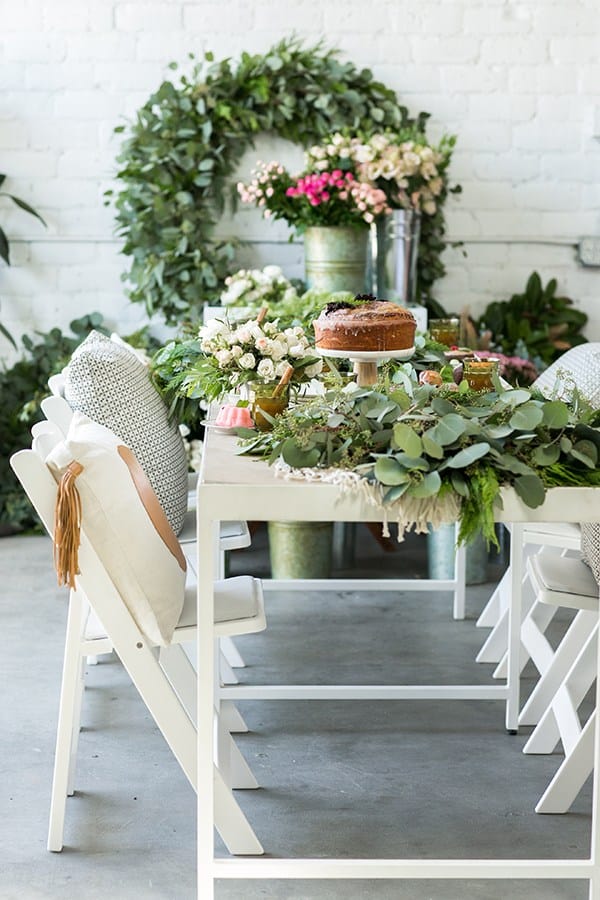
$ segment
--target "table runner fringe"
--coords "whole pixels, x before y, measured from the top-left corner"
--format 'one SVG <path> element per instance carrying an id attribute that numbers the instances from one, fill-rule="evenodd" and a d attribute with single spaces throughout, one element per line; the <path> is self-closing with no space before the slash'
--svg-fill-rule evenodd
<path id="1" fill-rule="evenodd" d="M 406 533 L 412 530 L 418 534 L 427 534 L 431 528 L 435 529 L 444 524 L 457 522 L 460 512 L 460 497 L 452 491 L 441 497 L 418 498 L 403 496 L 389 503 L 383 502 L 387 488 L 378 483 L 373 484 L 356 472 L 337 468 L 292 468 L 280 459 L 274 466 L 276 477 L 288 480 L 300 480 L 332 484 L 339 487 L 344 495 L 358 490 L 368 504 L 382 512 L 382 533 L 384 537 L 390 537 L 389 522 L 394 520 L 398 528 L 397 541 L 402 542 Z"/>

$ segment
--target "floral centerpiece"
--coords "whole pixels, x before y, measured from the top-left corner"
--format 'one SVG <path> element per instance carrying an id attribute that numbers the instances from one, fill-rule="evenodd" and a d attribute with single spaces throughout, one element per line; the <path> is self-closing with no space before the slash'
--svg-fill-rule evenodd
<path id="1" fill-rule="evenodd" d="M 311 351 L 309 341 L 300 325 L 280 330 L 277 322 L 248 321 L 234 326 L 225 319 L 213 319 L 199 330 L 199 341 L 201 353 L 185 374 L 179 385 L 179 391 L 189 397 L 202 397 L 213 400 L 252 382 L 267 383 L 279 380 L 291 365 L 293 369 L 291 384 L 298 384 L 310 380 L 322 371 L 323 361 Z"/>
<path id="2" fill-rule="evenodd" d="M 387 206 L 396 209 L 414 209 L 432 216 L 436 212 L 439 199 L 446 190 L 446 174 L 455 142 L 455 137 L 444 136 L 437 146 L 428 143 L 423 132 L 414 129 L 397 132 L 376 133 L 368 137 L 346 136 L 340 133 L 332 135 L 327 143 L 311 147 L 306 154 L 307 168 L 318 171 L 329 171 L 333 168 L 352 171 L 359 182 L 383 191 Z"/>
<path id="3" fill-rule="evenodd" d="M 282 219 L 302 234 L 308 227 L 321 226 L 345 226 L 364 227 L 389 210 L 384 192 L 371 183 L 358 177 L 346 166 L 344 170 L 339 166 L 313 168 L 309 165 L 303 174 L 292 175 L 277 161 L 259 163 L 250 182 L 246 184 L 240 182 L 237 186 L 242 202 L 251 203 L 262 209 L 264 218 Z"/>
<path id="4" fill-rule="evenodd" d="M 404 531 L 413 527 L 426 533 L 428 523 L 460 522 L 459 541 L 469 541 L 481 532 L 488 542 L 497 543 L 494 527 L 494 507 L 500 503 L 500 488 L 512 486 L 525 504 L 533 509 L 543 502 L 547 488 L 558 486 L 600 486 L 600 413 L 580 398 L 570 404 L 524 389 L 476 393 L 470 390 L 442 391 L 430 385 L 419 385 L 414 371 L 406 363 L 390 382 L 367 390 L 352 386 L 332 392 L 286 412 L 267 436 L 250 430 L 244 434 L 245 451 L 287 464 L 297 477 L 331 481 L 345 489 L 363 491 L 368 501 L 382 510 L 385 518 L 398 521 L 400 539 Z"/>

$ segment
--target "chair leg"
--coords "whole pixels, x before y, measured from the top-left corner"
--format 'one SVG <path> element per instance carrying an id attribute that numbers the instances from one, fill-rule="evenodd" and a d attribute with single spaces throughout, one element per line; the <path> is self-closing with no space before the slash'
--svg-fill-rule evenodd
<path id="1" fill-rule="evenodd" d="M 57 731 L 54 768 L 51 796 L 49 829 L 47 847 L 50 852 L 61 852 L 63 845 L 65 811 L 71 765 L 74 727 L 77 720 L 78 697 L 82 667 L 82 659 L 80 649 L 88 608 L 86 599 L 76 591 L 71 591 L 69 603 Z"/>
<path id="2" fill-rule="evenodd" d="M 180 643 L 160 648 L 159 657 L 160 664 L 174 690 L 194 725 L 197 721 L 197 680 L 196 671 Z"/>
<path id="3" fill-rule="evenodd" d="M 598 618 L 597 614 L 590 611 L 581 610 L 577 614 L 563 638 L 555 653 L 551 664 L 542 675 L 523 707 L 519 717 L 519 725 L 536 725 L 548 707 L 586 643 L 596 624 Z"/>
<path id="4" fill-rule="evenodd" d="M 239 680 L 235 674 L 231 666 L 223 653 L 219 649 L 219 663 L 220 667 L 219 674 L 220 680 L 222 684 L 227 684 L 231 685 L 238 684 Z"/>
<path id="5" fill-rule="evenodd" d="M 593 770 L 593 758 L 596 721 L 595 710 L 586 723 L 572 751 L 564 760 L 535 808 L 536 813 L 545 814 L 564 814 L 569 810 L 587 779 Z"/>
<path id="6" fill-rule="evenodd" d="M 233 789 L 257 789 L 259 785 L 250 768 L 230 734 L 220 716 L 215 711 L 215 758 L 217 766 L 227 785 Z"/>
<path id="7" fill-rule="evenodd" d="M 223 637 L 220 639 L 221 651 L 225 659 L 232 668 L 242 668 L 246 665 L 233 640 L 231 637 Z"/>
<path id="8" fill-rule="evenodd" d="M 72 735 L 70 751 L 69 772 L 67 791 L 67 796 L 73 796 L 75 788 L 74 788 L 76 768 L 76 763 L 81 725 L 81 718 L 83 699 L 85 687 L 84 677 L 84 673 L 85 666 L 83 658 L 80 658 L 77 688 L 74 706 L 72 728 Z M 98 656 L 92 657 L 97 661 Z"/>
<path id="9" fill-rule="evenodd" d="M 232 700 L 220 700 L 220 718 L 227 730 L 231 733 L 245 733 L 249 730 L 247 725 L 241 714 L 235 705 Z"/>

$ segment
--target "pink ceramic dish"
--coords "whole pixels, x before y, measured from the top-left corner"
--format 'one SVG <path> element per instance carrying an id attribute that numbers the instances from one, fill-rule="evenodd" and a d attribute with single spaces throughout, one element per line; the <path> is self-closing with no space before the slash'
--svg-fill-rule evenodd
<path id="1" fill-rule="evenodd" d="M 248 407 L 238 407 L 234 405 L 223 405 L 220 408 L 214 423 L 217 427 L 232 428 L 244 427 L 253 428 L 254 424 L 249 411 Z"/>

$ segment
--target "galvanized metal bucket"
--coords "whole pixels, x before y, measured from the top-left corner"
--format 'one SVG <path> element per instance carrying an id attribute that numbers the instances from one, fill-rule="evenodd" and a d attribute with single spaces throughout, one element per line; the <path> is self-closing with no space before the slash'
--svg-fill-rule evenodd
<path id="1" fill-rule="evenodd" d="M 367 287 L 367 258 L 369 231 L 367 227 L 330 227 L 308 227 L 304 234 L 305 264 L 305 274 L 308 287 L 324 291 L 350 291 L 354 293 L 363 293 Z"/>

